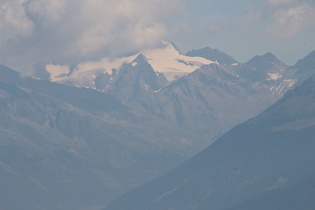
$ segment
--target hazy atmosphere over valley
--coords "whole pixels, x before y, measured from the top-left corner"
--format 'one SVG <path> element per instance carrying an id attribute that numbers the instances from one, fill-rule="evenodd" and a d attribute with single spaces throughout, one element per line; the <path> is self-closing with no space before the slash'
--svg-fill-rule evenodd
<path id="1" fill-rule="evenodd" d="M 0 0 L 0 210 L 165 210 L 253 210 L 278 209 L 295 210 L 315 210 L 315 0 L 242 0 L 238 1 L 198 0 Z"/>

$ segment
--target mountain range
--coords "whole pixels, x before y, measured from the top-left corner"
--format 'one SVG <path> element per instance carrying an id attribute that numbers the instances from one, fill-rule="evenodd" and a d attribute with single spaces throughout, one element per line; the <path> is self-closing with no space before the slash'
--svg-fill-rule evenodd
<path id="1" fill-rule="evenodd" d="M 18 73 L 4 66 L 0 66 L 0 195 L 0 209 L 98 209 L 121 193 L 162 174 L 187 158 L 187 154 L 181 152 L 180 139 L 189 136 L 170 125 L 152 116 L 140 112 L 124 105 L 115 97 L 91 89 L 70 87 L 42 80 L 21 77 Z"/>
<path id="2" fill-rule="evenodd" d="M 111 201 L 126 191 L 150 181 L 160 176 L 210 145 L 218 138 L 234 126 L 255 116 L 271 105 L 292 89 L 306 81 L 315 71 L 315 52 L 311 53 L 293 66 L 289 67 L 270 53 L 254 57 L 246 63 L 240 63 L 224 53 L 210 48 L 191 51 L 184 55 L 171 43 L 161 42 L 157 48 L 144 50 L 134 55 L 116 59 L 104 58 L 99 61 L 84 62 L 69 65 L 55 61 L 44 62 L 34 65 L 33 77 L 25 77 L 5 66 L 0 66 L 0 192 L 1 196 L 0 209 L 102 209 Z"/>
<path id="3" fill-rule="evenodd" d="M 67 65 L 49 64 L 36 68 L 34 77 L 38 78 L 38 75 L 49 75 L 49 77 L 39 77 L 40 78 L 72 86 L 89 88 L 97 90 L 119 98 L 123 104 L 140 109 L 178 127 L 194 134 L 199 141 L 186 139 L 192 146 L 193 153 L 201 150 L 234 126 L 258 114 L 283 96 L 286 91 L 299 85 L 314 73 L 314 66 L 313 62 L 314 52 L 302 59 L 295 65 L 290 67 L 275 57 L 272 53 L 256 56 L 244 63 L 239 63 L 230 56 L 218 50 L 209 48 L 189 51 L 184 56 L 172 43 L 161 42 L 157 48 L 144 50 L 132 56 L 112 60 L 104 58 L 97 62 L 86 62 L 75 65 L 71 68 Z"/>
<path id="4" fill-rule="evenodd" d="M 110 204 L 107 210 L 138 209 L 146 209 L 159 210 L 166 209 L 231 210 L 245 210 L 286 209 L 295 210 L 299 209 L 312 210 L 315 206 L 315 168 L 314 164 L 315 158 L 315 77 L 313 76 L 300 86 L 288 92 L 285 96 L 259 115 L 235 127 L 202 152 L 187 161 L 175 169 L 155 180 L 133 190 L 125 194 Z"/>

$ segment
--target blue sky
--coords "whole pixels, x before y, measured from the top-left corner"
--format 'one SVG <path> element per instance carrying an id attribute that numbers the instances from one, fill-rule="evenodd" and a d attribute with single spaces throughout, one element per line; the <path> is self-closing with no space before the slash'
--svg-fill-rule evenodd
<path id="1" fill-rule="evenodd" d="M 37 62 L 56 59 L 62 59 L 63 61 L 79 59 L 96 59 L 103 56 L 117 57 L 135 52 L 140 49 L 154 46 L 160 40 L 173 41 L 184 53 L 188 50 L 209 46 L 224 51 L 240 62 L 245 62 L 255 55 L 271 52 L 286 63 L 292 65 L 299 59 L 315 49 L 315 0 L 309 0 L 206 0 L 48 0 L 0 0 L 0 63 L 22 70 L 26 70 L 33 64 Z"/>
<path id="2" fill-rule="evenodd" d="M 241 62 L 246 61 L 255 55 L 271 52 L 289 65 L 293 65 L 296 61 L 315 49 L 315 12 L 314 1 L 292 0 L 277 0 L 261 1 L 242 0 L 236 1 L 228 0 L 224 1 L 214 0 L 208 0 L 192 1 L 187 0 L 187 9 L 190 14 L 189 18 L 185 19 L 190 28 L 187 32 L 178 36 L 176 43 L 181 49 L 186 50 L 193 48 L 200 48 L 204 46 L 208 46 L 222 50 L 229 54 Z"/>

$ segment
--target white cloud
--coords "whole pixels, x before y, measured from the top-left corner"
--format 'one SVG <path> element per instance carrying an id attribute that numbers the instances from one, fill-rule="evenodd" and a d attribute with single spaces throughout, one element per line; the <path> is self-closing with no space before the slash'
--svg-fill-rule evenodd
<path id="1" fill-rule="evenodd" d="M 4 57 L 14 57 L 14 53 L 25 54 L 24 61 L 28 55 L 30 60 L 40 56 L 43 59 L 55 58 L 67 56 L 72 57 L 78 56 L 91 57 L 98 55 L 113 55 L 115 56 L 132 52 L 138 49 L 152 46 L 165 36 L 168 32 L 167 24 L 170 18 L 175 16 L 184 10 L 184 0 L 0 0 L 0 44 L 6 48 L 0 48 L 0 63 L 4 63 Z"/>
<path id="2" fill-rule="evenodd" d="M 272 6 L 281 6 L 290 4 L 294 2 L 294 0 L 268 0 L 268 4 Z"/>
<path id="3" fill-rule="evenodd" d="M 291 37 L 300 31 L 307 27 L 311 25 L 315 25 L 315 8 L 310 5 L 306 4 L 307 3 L 296 4 L 297 2 L 285 0 L 276 0 L 278 1 L 273 0 L 273 3 L 286 3 L 287 7 L 282 8 L 277 8 L 273 15 L 273 22 L 266 30 L 266 34 L 271 37 L 279 39 L 284 38 Z"/>
<path id="4" fill-rule="evenodd" d="M 27 18 L 25 9 L 23 5 L 23 3 L 26 1 L 22 0 L 1 0 L 0 3 L 0 47 L 10 40 L 15 39 L 22 37 L 26 37 L 31 35 L 34 26 L 32 22 Z"/>
<path id="5" fill-rule="evenodd" d="M 311 4 L 309 0 L 265 0 L 264 4 L 260 5 L 256 3 L 249 3 L 245 9 L 244 15 L 246 22 L 250 24 L 250 26 L 254 26 L 255 30 L 261 30 L 263 27 L 264 34 L 268 37 L 275 39 L 281 39 L 293 37 L 297 34 L 304 29 L 308 27 L 315 26 L 315 6 Z"/>
<path id="6" fill-rule="evenodd" d="M 140 1 L 133 0 L 113 1 L 88 0 L 84 1 L 84 9 L 77 18 L 85 17 L 86 26 L 84 29 L 83 33 L 79 34 L 77 41 L 74 43 L 75 47 L 80 54 L 83 55 L 106 48 L 111 51 L 111 53 L 117 54 L 152 45 L 157 42 L 165 35 L 166 29 L 165 24 L 159 21 L 161 14 L 157 13 L 156 6 L 164 12 L 163 10 L 166 5 L 158 3 L 158 1 L 152 1 L 144 0 Z"/>
<path id="7" fill-rule="evenodd" d="M 44 0 L 28 0 L 26 4 L 25 5 L 29 13 L 40 23 L 48 25 L 62 19 L 63 16 L 65 12 L 65 8 L 66 2 L 63 0 L 48 0 L 50 1 Z"/>

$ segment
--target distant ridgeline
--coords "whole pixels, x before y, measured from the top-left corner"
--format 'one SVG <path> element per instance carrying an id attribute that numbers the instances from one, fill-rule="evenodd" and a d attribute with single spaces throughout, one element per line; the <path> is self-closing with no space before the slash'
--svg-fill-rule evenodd
<path id="1" fill-rule="evenodd" d="M 86 62 L 64 65 L 55 61 L 36 64 L 33 77 L 24 77 L 6 66 L 0 65 L 0 209 L 70 209 L 101 209 L 106 207 L 110 202 L 130 189 L 149 183 L 123 196 L 109 205 L 108 209 L 202 209 L 210 206 L 214 209 L 255 207 L 274 196 L 297 196 L 287 193 L 304 189 L 305 183 L 313 178 L 313 131 L 313 79 L 307 80 L 315 71 L 315 52 L 298 61 L 296 65 L 289 67 L 270 53 L 260 56 L 256 56 L 246 63 L 239 63 L 225 53 L 207 48 L 193 51 L 185 55 L 181 54 L 173 44 L 162 42 L 157 48 L 142 51 L 132 56 L 114 59 L 104 58 L 97 62 Z M 236 125 L 266 110 L 262 114 L 233 129 L 218 140 L 217 139 Z M 173 171 L 166 173 L 207 147 L 214 144 Z M 149 182 L 165 173 L 166 175 L 153 182 Z M 305 205 L 312 205 L 305 196 Z M 309 209 L 305 206 L 299 205 L 300 209 Z M 285 199 L 289 202 L 295 199 Z"/>

